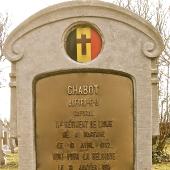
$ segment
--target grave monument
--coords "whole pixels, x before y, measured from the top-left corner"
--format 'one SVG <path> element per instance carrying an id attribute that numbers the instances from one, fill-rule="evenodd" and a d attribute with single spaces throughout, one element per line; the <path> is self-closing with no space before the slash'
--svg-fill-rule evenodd
<path id="1" fill-rule="evenodd" d="M 152 135 L 158 135 L 158 121 L 159 117 L 157 105 L 157 60 L 163 49 L 162 39 L 156 30 L 145 20 L 126 10 L 108 3 L 97 1 L 75 1 L 58 4 L 47 8 L 39 12 L 28 19 L 13 31 L 6 41 L 4 49 L 5 55 L 12 63 L 11 82 L 11 98 L 13 137 L 18 137 L 19 143 L 19 170 L 25 170 L 126 170 L 151 170 L 152 162 Z"/>

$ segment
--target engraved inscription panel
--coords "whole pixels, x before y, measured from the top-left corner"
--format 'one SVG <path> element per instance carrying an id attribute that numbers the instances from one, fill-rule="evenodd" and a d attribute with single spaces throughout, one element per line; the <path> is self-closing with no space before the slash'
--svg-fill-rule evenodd
<path id="1" fill-rule="evenodd" d="M 35 101 L 36 136 L 36 148 L 37 170 L 133 170 L 133 87 L 133 83 L 128 77 L 112 74 L 92 72 L 88 73 L 85 73 L 72 73 L 52 75 L 38 80 L 36 84 Z"/>

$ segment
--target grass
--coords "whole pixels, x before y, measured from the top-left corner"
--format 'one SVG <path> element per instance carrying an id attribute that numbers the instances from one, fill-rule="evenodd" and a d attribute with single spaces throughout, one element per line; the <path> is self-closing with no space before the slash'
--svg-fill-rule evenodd
<path id="1" fill-rule="evenodd" d="M 151 170 L 170 170 L 170 163 L 163 163 L 161 164 L 157 164 L 153 165 L 153 169 Z"/>
<path id="2" fill-rule="evenodd" d="M 7 160 L 6 164 L 7 165 L 5 165 L 1 167 L 0 166 L 0 170 L 18 170 L 18 154 L 14 153 L 16 154 L 8 154 L 4 157 L 6 157 L 6 162 Z"/>
<path id="3" fill-rule="evenodd" d="M 168 141 L 167 140 L 167 145 L 165 149 L 169 155 L 170 153 L 170 137 Z"/>
<path id="4" fill-rule="evenodd" d="M 170 170 L 170 162 L 168 163 L 155 164 L 154 163 L 153 168 L 152 170 Z M 169 155 L 170 153 L 170 138 L 167 142 L 167 144 L 165 150 Z"/>

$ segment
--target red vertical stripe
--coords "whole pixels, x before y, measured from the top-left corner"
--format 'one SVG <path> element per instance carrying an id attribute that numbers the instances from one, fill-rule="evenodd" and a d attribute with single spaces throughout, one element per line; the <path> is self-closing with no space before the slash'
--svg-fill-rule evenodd
<path id="1" fill-rule="evenodd" d="M 91 29 L 91 60 L 92 60 L 97 57 L 98 54 L 100 53 L 102 44 L 102 40 L 99 34 L 95 31 Z"/>

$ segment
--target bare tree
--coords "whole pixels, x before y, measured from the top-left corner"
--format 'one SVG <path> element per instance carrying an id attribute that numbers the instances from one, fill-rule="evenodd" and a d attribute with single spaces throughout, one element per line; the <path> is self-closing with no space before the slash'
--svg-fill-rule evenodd
<path id="1" fill-rule="evenodd" d="M 2 50 L 5 39 L 7 35 L 7 29 L 8 15 L 6 14 L 7 15 L 2 15 L 0 12 L 0 62 L 2 62 L 5 58 L 3 55 L 3 54 Z M 0 70 L 0 88 L 2 85 L 2 81 L 3 81 L 1 76 L 2 70 Z"/>
<path id="2" fill-rule="evenodd" d="M 0 12 L 0 60 L 2 60 L 3 56 L 2 50 L 3 46 L 3 44 L 7 35 L 7 27 L 8 15 L 3 16 Z"/>
<path id="3" fill-rule="evenodd" d="M 168 137 L 170 134 L 170 84 L 170 30 L 168 26 L 168 20 L 170 23 L 170 7 L 167 7 L 166 1 L 160 0 L 153 0 L 155 1 L 147 0 L 114 0 L 113 3 L 117 5 L 125 8 L 133 12 L 142 17 L 148 21 L 158 30 L 162 37 L 165 47 L 165 48 L 162 54 L 159 58 L 158 63 L 158 68 L 159 74 L 158 72 L 159 84 L 159 100 L 160 122 L 160 133 L 159 137 L 157 141 L 156 149 L 156 153 L 157 151 L 159 156 L 163 151 L 165 147 L 166 141 Z"/>
<path id="4" fill-rule="evenodd" d="M 2 51 L 4 41 L 6 37 L 7 33 L 7 24 L 8 18 L 7 14 L 4 18 L 3 16 L 0 12 L 0 62 L 4 59 Z M 4 154 L 1 148 L 0 149 L 0 166 L 4 165 L 5 163 Z M 1 86 L 1 78 L 0 80 L 0 88 Z M 1 71 L 0 69 L 0 73 L 1 75 Z"/>

